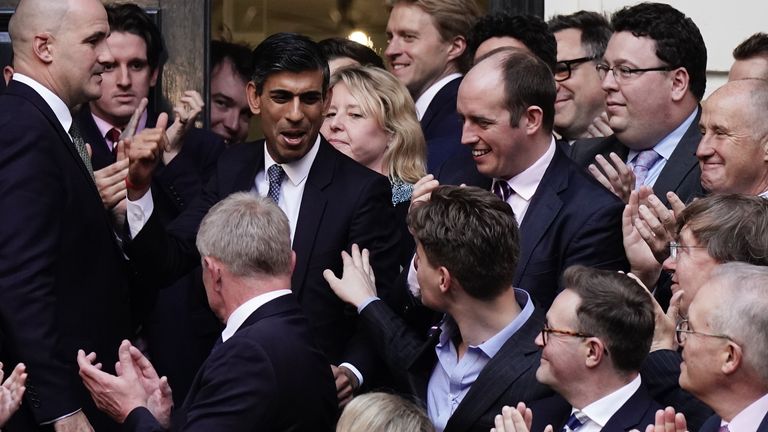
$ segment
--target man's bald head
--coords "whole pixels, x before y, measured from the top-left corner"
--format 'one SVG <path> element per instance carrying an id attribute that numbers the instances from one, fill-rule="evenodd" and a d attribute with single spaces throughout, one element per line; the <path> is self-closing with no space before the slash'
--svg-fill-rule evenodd
<path id="1" fill-rule="evenodd" d="M 70 108 L 99 97 L 101 93 L 100 82 L 104 64 L 114 61 L 105 42 L 109 27 L 105 9 L 99 0 L 21 0 L 9 24 L 9 31 L 12 41 L 14 56 L 14 66 L 17 72 L 30 77 L 52 91 L 64 101 Z"/>
<path id="2" fill-rule="evenodd" d="M 763 121 L 765 113 L 768 112 L 768 80 L 753 78 L 747 78 L 728 82 L 719 88 L 705 101 L 705 105 L 713 107 L 717 104 L 727 100 L 732 105 L 741 105 L 743 108 L 740 113 L 750 125 L 753 136 L 758 137 L 764 137 L 768 136 L 768 122 Z"/>

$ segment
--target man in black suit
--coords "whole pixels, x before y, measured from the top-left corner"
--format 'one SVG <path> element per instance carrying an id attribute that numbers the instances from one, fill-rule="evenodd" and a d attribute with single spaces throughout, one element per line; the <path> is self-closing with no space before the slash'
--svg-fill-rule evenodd
<path id="1" fill-rule="evenodd" d="M 24 404 L 7 426 L 11 430 L 36 430 L 41 424 L 53 424 L 54 430 L 93 430 L 112 430 L 117 426 L 95 409 L 85 389 L 76 379 L 74 360 L 78 347 L 113 353 L 104 358 L 104 368 L 111 370 L 116 359 L 114 352 L 121 339 L 131 336 L 129 295 L 125 282 L 125 263 L 95 185 L 85 144 L 75 131 L 68 132 L 72 123 L 70 109 L 100 96 L 103 66 L 113 61 L 105 40 L 109 32 L 106 12 L 98 0 L 75 0 L 52 2 L 38 0 L 21 0 L 9 25 L 14 51 L 15 74 L 6 91 L 0 98 L 0 209 L 0 318 L 3 336 L 1 357 L 4 364 L 25 363 L 30 374 Z"/>
<path id="2" fill-rule="evenodd" d="M 699 103 L 703 97 L 706 85 L 706 48 L 699 30 L 691 19 L 669 5 L 657 3 L 643 3 L 617 11 L 611 19 L 614 31 L 601 62 L 597 66 L 606 96 L 606 110 L 613 135 L 606 138 L 596 138 L 575 143 L 571 157 L 580 165 L 586 167 L 606 187 L 627 203 L 631 191 L 643 185 L 650 186 L 666 206 L 666 192 L 673 191 L 685 202 L 702 193 L 699 168 L 695 154 L 701 136 L 698 125 L 700 114 Z"/>
<path id="3" fill-rule="evenodd" d="M 690 305 L 688 317 L 676 325 L 677 339 L 683 348 L 680 380 L 680 386 L 714 409 L 715 413 L 699 430 L 703 432 L 729 431 L 768 431 L 768 368 L 765 361 L 768 351 L 765 331 L 768 320 L 765 312 L 768 305 L 768 269 L 764 266 L 759 266 L 743 263 L 726 263 L 716 269 L 707 283 L 702 286 Z"/>
<path id="4" fill-rule="evenodd" d="M 463 144 L 471 148 L 478 175 L 444 165 L 441 171 L 449 171 L 452 184 L 470 184 L 492 190 L 510 204 L 520 227 L 521 254 L 512 285 L 529 291 L 536 305 L 547 310 L 562 287 L 559 279 L 564 269 L 575 264 L 612 270 L 626 269 L 620 222 L 622 207 L 621 202 L 580 169 L 556 146 L 552 133 L 554 114 L 555 87 L 551 72 L 543 62 L 532 55 L 513 48 L 502 48 L 475 65 L 465 77 L 459 92 L 458 111 L 464 120 Z M 415 198 L 427 192 L 439 182 L 433 180 L 422 182 L 414 193 Z"/>
<path id="5" fill-rule="evenodd" d="M 596 430 L 613 431 L 642 430 L 655 422 L 655 414 L 662 407 L 653 400 L 644 386 L 639 370 L 650 349 L 654 328 L 654 312 L 651 299 L 635 279 L 617 272 L 575 266 L 566 270 L 563 277 L 566 289 L 558 295 L 547 314 L 547 322 L 535 342 L 541 349 L 541 362 L 536 374 L 539 381 L 550 386 L 572 405 L 570 417 L 553 422 L 554 430 Z M 509 419 L 518 410 L 505 409 L 500 417 Z M 519 428 L 510 430 L 496 426 L 499 432 L 522 432 Z"/>
<path id="6" fill-rule="evenodd" d="M 310 327 L 290 289 L 295 256 L 291 249 L 289 220 L 271 199 L 242 192 L 232 195 L 212 207 L 201 223 L 196 242 L 202 259 L 204 284 L 210 306 L 226 326 L 218 343 L 201 368 L 183 405 L 171 414 L 170 388 L 166 377 L 159 378 L 149 361 L 126 341 L 120 347 L 120 369 L 116 377 L 101 371 L 94 365 L 95 353 L 78 352 L 80 374 L 98 406 L 123 425 L 124 430 L 143 431 L 179 430 L 196 431 L 333 431 L 336 415 L 336 395 L 332 375 L 326 359 L 313 341 Z"/>
<path id="7" fill-rule="evenodd" d="M 129 160 L 117 160 L 118 136 L 126 129 L 143 99 L 149 97 L 161 68 L 162 40 L 160 32 L 150 16 L 135 4 L 106 5 L 110 31 L 107 43 L 114 59 L 104 70 L 102 86 L 102 96 L 82 108 L 74 118 L 86 142 L 91 145 L 93 169 L 106 206 L 113 209 L 119 221 L 125 220 L 126 175 Z M 133 292 L 135 321 L 140 324 L 147 351 L 160 372 L 167 375 L 174 386 L 174 400 L 181 404 L 198 369 L 207 356 L 216 339 L 220 324 L 208 307 L 199 277 L 192 273 L 169 285 L 153 286 L 155 282 L 138 277 Z M 176 122 L 168 131 L 172 145 L 162 152 L 162 159 L 153 176 L 153 196 L 158 214 L 163 216 L 164 224 L 170 223 L 201 191 L 215 170 L 217 160 L 224 147 L 222 138 L 211 132 L 194 128 L 194 117 L 203 106 L 190 94 L 186 94 L 176 112 Z M 155 127 L 158 117 L 145 110 L 137 116 L 136 132 Z"/>
<path id="8" fill-rule="evenodd" d="M 396 0 L 391 10 L 387 25 L 388 44 L 385 53 L 391 71 L 408 89 L 416 104 L 417 112 L 427 143 L 427 172 L 433 172 L 446 160 L 456 153 L 467 152 L 460 146 L 461 126 L 456 113 L 456 97 L 461 78 L 471 63 L 471 56 L 467 49 L 467 36 L 475 21 L 480 15 L 480 9 L 474 1 L 458 0 Z"/>
<path id="9" fill-rule="evenodd" d="M 561 414 L 556 407 L 567 408 L 549 389 L 536 381 L 535 373 L 540 357 L 533 340 L 542 328 L 542 315 L 526 292 L 512 286 L 513 274 L 520 251 L 516 222 L 509 206 L 487 191 L 472 187 L 442 186 L 434 190 L 428 201 L 415 203 L 407 219 L 417 245 L 416 262 L 421 298 L 424 305 L 446 315 L 432 329 L 426 338 L 409 328 L 376 294 L 366 252 L 362 254 L 354 247 L 352 257 L 345 254 L 344 274 L 340 280 L 327 271 L 326 278 L 337 295 L 357 308 L 366 329 L 379 348 L 403 389 L 426 405 L 429 417 L 439 431 L 488 431 L 502 406 L 519 402 L 541 404 L 533 408 L 543 422 Z"/>
<path id="10" fill-rule="evenodd" d="M 376 371 L 374 351 L 356 328 L 356 315 L 345 310 L 345 305 L 333 295 L 322 277 L 323 268 L 341 269 L 340 252 L 357 243 L 372 250 L 378 260 L 376 268 L 379 288 L 385 297 L 398 270 L 397 253 L 398 236 L 392 212 L 389 180 L 345 157 L 319 136 L 329 77 L 327 64 L 315 43 L 301 35 L 281 33 L 269 37 L 254 50 L 255 74 L 247 89 L 251 110 L 260 117 L 266 140 L 232 146 L 221 155 L 215 175 L 200 197 L 173 222 L 166 233 L 151 210 L 152 194 L 148 194 L 152 165 L 142 160 L 133 161 L 129 176 L 133 185 L 143 186 L 128 189 L 128 221 L 133 239 L 127 246 L 128 255 L 138 267 L 160 279 L 176 275 L 198 262 L 193 246 L 200 220 L 211 206 L 233 192 L 246 191 L 273 198 L 286 213 L 290 221 L 293 246 L 297 256 L 291 287 L 309 320 L 318 343 L 334 366 L 342 400 L 346 400 L 351 390 Z"/>

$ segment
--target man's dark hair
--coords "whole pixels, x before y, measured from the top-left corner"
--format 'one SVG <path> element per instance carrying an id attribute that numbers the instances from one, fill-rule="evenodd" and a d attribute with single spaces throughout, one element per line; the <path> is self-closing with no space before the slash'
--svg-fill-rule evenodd
<path id="1" fill-rule="evenodd" d="M 649 293 L 633 279 L 624 274 L 613 271 L 594 269 L 578 265 L 567 268 L 563 277 L 563 285 L 577 294 L 581 300 L 576 312 L 580 332 L 598 337 L 606 344 L 608 356 L 616 370 L 623 372 L 637 372 L 649 352 L 654 332 L 654 311 Z"/>
<path id="2" fill-rule="evenodd" d="M 509 205 L 490 192 L 476 187 L 440 186 L 432 192 L 430 200 L 412 210 L 408 216 L 408 225 L 415 238 L 421 245 L 430 264 L 447 268 L 468 295 L 480 300 L 492 300 L 511 287 L 514 273 L 519 257 L 519 235 L 516 220 Z"/>
<path id="3" fill-rule="evenodd" d="M 502 47 L 494 50 L 483 57 L 484 59 L 500 53 L 503 57 L 501 61 L 501 70 L 506 98 L 506 105 L 509 112 L 511 125 L 515 127 L 530 106 L 538 106 L 543 110 L 542 129 L 548 132 L 552 131 L 555 113 L 554 105 L 556 98 L 556 85 L 549 67 L 539 58 L 519 49 Z"/>
<path id="4" fill-rule="evenodd" d="M 689 204 L 677 217 L 677 233 L 685 227 L 689 229 L 694 238 L 703 246 L 707 248 L 707 252 L 711 257 L 720 262 L 738 261 L 768 267 L 768 200 L 759 196 L 750 196 L 739 194 L 715 194 L 710 196 L 698 199 Z"/>
<path id="5" fill-rule="evenodd" d="M 348 39 L 339 37 L 335 37 L 322 40 L 318 42 L 320 49 L 325 56 L 327 61 L 342 57 L 350 58 L 364 66 L 371 65 L 383 69 L 385 68 L 382 58 L 374 51 L 369 47 Z"/>
<path id="6" fill-rule="evenodd" d="M 612 17 L 612 24 L 615 33 L 624 31 L 632 33 L 636 37 L 647 37 L 654 40 L 656 45 L 655 54 L 661 61 L 674 68 L 683 67 L 687 70 L 690 80 L 690 89 L 695 98 L 700 101 L 704 94 L 706 86 L 706 75 L 707 53 L 705 44 L 699 29 L 691 19 L 673 7 L 666 4 L 656 3 L 642 3 L 637 5 L 623 8 L 615 13 Z M 660 65 L 638 65 L 638 67 L 655 67 Z"/>
<path id="7" fill-rule="evenodd" d="M 752 35 L 737 46 L 733 51 L 733 56 L 735 60 L 745 60 L 759 56 L 764 56 L 768 57 L 768 34 L 761 32 L 759 32 Z"/>
<path id="8" fill-rule="evenodd" d="M 252 79 L 256 87 L 257 94 L 261 94 L 264 84 L 269 76 L 275 73 L 286 72 L 298 73 L 309 71 L 323 71 L 323 81 L 322 88 L 323 94 L 327 93 L 330 75 L 328 64 L 317 43 L 302 34 L 282 32 L 274 34 L 265 39 L 253 50 L 254 68 Z"/>
<path id="9" fill-rule="evenodd" d="M 553 70 L 556 62 L 557 44 L 553 34 L 541 18 L 531 15 L 511 15 L 503 14 L 485 15 L 477 21 L 469 34 L 467 50 L 473 58 L 479 45 L 490 38 L 499 37 L 511 37 L 518 40 L 523 44 L 535 55 Z"/>
<path id="10" fill-rule="evenodd" d="M 111 33 L 120 32 L 133 34 L 143 39 L 146 45 L 146 49 L 147 61 L 152 71 L 156 70 L 161 62 L 161 56 L 164 50 L 162 37 L 158 28 L 149 15 L 140 7 L 134 4 L 128 3 L 117 3 L 105 5 L 107 13 L 110 30 Z"/>
<path id="11" fill-rule="evenodd" d="M 596 12 L 588 11 L 579 11 L 569 15 L 557 15 L 551 18 L 548 22 L 549 29 L 553 34 L 559 31 L 570 29 L 576 29 L 581 31 L 581 43 L 586 55 L 597 60 L 602 59 L 609 40 L 613 32 L 610 24 L 604 15 Z"/>
<path id="12" fill-rule="evenodd" d="M 233 70 L 247 83 L 252 77 L 254 68 L 253 63 L 254 63 L 251 48 L 246 45 L 222 41 L 213 40 L 210 45 L 211 61 L 211 69 L 213 70 L 226 60 L 229 60 L 233 66 Z"/>

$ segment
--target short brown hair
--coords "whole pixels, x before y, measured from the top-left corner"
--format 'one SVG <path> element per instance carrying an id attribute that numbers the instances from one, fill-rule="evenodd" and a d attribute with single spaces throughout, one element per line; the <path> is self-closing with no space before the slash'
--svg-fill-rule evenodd
<path id="1" fill-rule="evenodd" d="M 764 56 L 768 57 L 768 34 L 763 32 L 759 32 L 752 35 L 738 45 L 733 51 L 733 56 L 735 60 L 745 60 L 759 56 Z"/>
<path id="2" fill-rule="evenodd" d="M 511 287 L 515 269 L 519 258 L 519 234 L 514 214 L 509 205 L 490 192 L 476 187 L 440 186 L 432 192 L 430 201 L 411 210 L 408 216 L 408 225 L 415 239 L 422 247 L 430 264 L 434 266 L 444 266 L 459 283 L 468 295 L 481 300 L 490 300 Z"/>
<path id="3" fill-rule="evenodd" d="M 606 345 L 614 367 L 620 372 L 637 372 L 649 352 L 654 332 L 654 312 L 649 294 L 634 279 L 615 271 L 601 270 L 578 265 L 567 268 L 562 279 L 564 286 L 579 295 L 581 301 L 576 313 L 579 324 L 579 331 L 601 338 Z"/>
<path id="4" fill-rule="evenodd" d="M 482 15 L 481 11 L 475 0 L 390 0 L 389 4 L 393 6 L 398 3 L 405 3 L 417 6 L 423 10 L 432 17 L 436 28 L 444 41 L 449 41 L 458 36 L 462 37 L 467 40 L 476 20 Z M 464 53 L 457 59 L 456 63 L 460 72 L 465 73 L 471 66 L 472 58 L 469 49 L 465 49 Z"/>
<path id="5" fill-rule="evenodd" d="M 715 194 L 692 202 L 680 214 L 677 219 L 677 234 L 685 227 L 689 229 L 694 237 L 701 245 L 706 247 L 709 255 L 719 262 L 739 261 L 759 265 L 768 265 L 768 200 L 758 196 L 750 196 L 739 194 Z"/>

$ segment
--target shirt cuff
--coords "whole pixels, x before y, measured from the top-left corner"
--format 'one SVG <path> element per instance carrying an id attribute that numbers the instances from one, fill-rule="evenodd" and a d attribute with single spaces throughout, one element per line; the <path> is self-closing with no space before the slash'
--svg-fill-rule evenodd
<path id="1" fill-rule="evenodd" d="M 150 187 L 142 197 L 135 201 L 127 200 L 127 219 L 129 226 L 131 238 L 135 238 L 141 230 L 153 213 L 154 204 Z"/>
<path id="2" fill-rule="evenodd" d="M 410 262 L 410 264 L 407 276 L 407 282 L 408 288 L 410 292 L 413 297 L 419 299 L 420 297 L 420 286 L 417 277 L 417 271 L 415 267 L 415 255 Z"/>
<path id="3" fill-rule="evenodd" d="M 43 425 L 49 425 L 72 416 L 82 411 L 82 409 L 79 409 L 75 411 L 68 414 L 66 414 L 55 419 L 42 423 L 40 424 Z"/>
<path id="4" fill-rule="evenodd" d="M 363 377 L 359 370 L 354 366 L 350 363 L 344 362 L 339 365 L 339 367 L 344 367 L 350 370 L 356 377 L 358 381 L 359 386 L 363 386 Z"/>
<path id="5" fill-rule="evenodd" d="M 363 309 L 373 302 L 374 301 L 379 300 L 381 299 L 375 296 L 372 296 L 361 303 L 361 304 L 357 309 L 358 314 L 362 313 Z"/>

